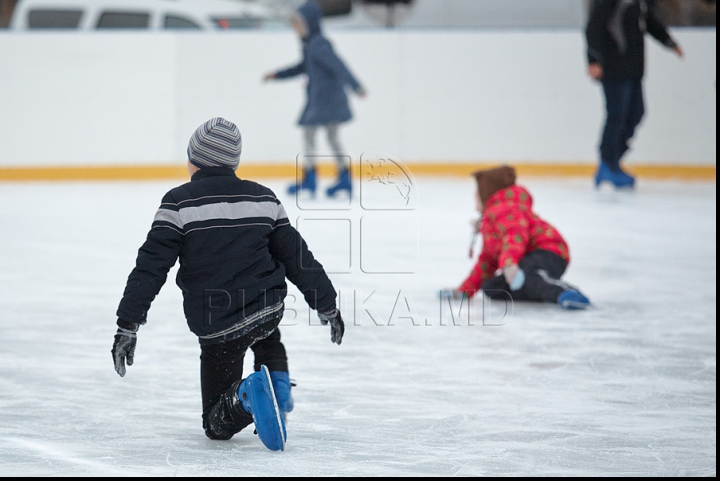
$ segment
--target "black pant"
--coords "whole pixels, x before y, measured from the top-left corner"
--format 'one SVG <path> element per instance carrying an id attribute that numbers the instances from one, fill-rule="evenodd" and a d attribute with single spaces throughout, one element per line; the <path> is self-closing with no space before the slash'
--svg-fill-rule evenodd
<path id="1" fill-rule="evenodd" d="M 568 263 L 556 254 L 549 251 L 539 249 L 529 253 L 519 261 L 518 265 L 524 271 L 525 281 L 522 287 L 516 291 L 511 291 L 509 286 L 502 274 L 484 281 L 482 285 L 483 292 L 492 299 L 507 299 L 508 292 L 513 300 L 522 301 L 556 302 L 559 295 L 570 286 L 559 280 L 566 270 Z"/>
<path id="2" fill-rule="evenodd" d="M 280 319 L 260 325 L 245 336 L 228 342 L 201 347 L 201 384 L 203 407 L 203 426 L 208 437 L 212 439 L 227 440 L 253 422 L 252 416 L 243 410 L 237 395 L 237 390 L 242 380 L 244 357 L 248 348 L 252 349 L 255 357 L 254 367 L 257 372 L 262 364 L 266 365 L 270 371 L 288 371 L 287 357 L 278 326 Z"/>
<path id="3" fill-rule="evenodd" d="M 607 115 L 600 146 L 600 152 L 602 160 L 612 172 L 620 171 L 620 162 L 622 157 L 629 148 L 628 142 L 633 136 L 636 128 L 642 119 L 645 111 L 641 78 L 629 78 L 627 79 L 618 79 L 604 80 L 602 84 L 606 100 L 606 107 Z"/>

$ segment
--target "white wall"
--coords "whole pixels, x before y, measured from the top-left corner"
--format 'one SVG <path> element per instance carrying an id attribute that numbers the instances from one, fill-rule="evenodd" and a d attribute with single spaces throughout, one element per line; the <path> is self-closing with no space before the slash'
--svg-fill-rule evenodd
<path id="1" fill-rule="evenodd" d="M 142 34 L 120 33 L 62 34 L 0 34 L 0 166 L 140 164 L 168 164 L 184 161 L 187 140 L 195 128 L 210 117 L 222 116 L 239 124 L 244 137 L 244 162 L 291 162 L 301 146 L 299 130 L 295 123 L 304 101 L 303 79 L 261 84 L 263 73 L 298 61 L 300 54 L 299 42 L 289 31 L 210 34 Z M 584 39 L 581 31 L 372 31 L 332 32 L 330 36 L 337 50 L 369 91 L 367 99 L 351 99 L 356 119 L 341 130 L 346 149 L 357 156 L 364 151 L 383 151 L 407 162 L 465 161 L 566 162 L 593 162 L 604 114 L 600 87 L 585 76 Z M 716 164 L 716 38 L 715 29 L 688 29 L 673 32 L 687 53 L 682 61 L 650 40 L 646 84 L 647 117 L 639 130 L 629 158 L 645 163 Z"/>
<path id="2" fill-rule="evenodd" d="M 409 6 L 400 4 L 395 7 L 394 20 L 395 28 L 455 28 L 459 27 L 484 28 L 535 28 L 542 27 L 549 28 L 567 27 L 582 28 L 586 22 L 586 1 L 572 0 L 416 0 Z M 329 28 L 362 28 L 387 25 L 388 9 L 383 5 L 371 5 L 355 2 L 350 15 L 326 18 L 323 23 Z M 298 7 L 304 0 L 291 0 L 284 3 Z M 282 4 L 282 0 L 273 0 Z"/>

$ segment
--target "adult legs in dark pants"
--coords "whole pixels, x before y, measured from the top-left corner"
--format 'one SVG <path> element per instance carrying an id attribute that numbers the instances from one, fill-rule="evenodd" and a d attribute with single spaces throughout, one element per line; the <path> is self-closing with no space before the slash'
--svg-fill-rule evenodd
<path id="1" fill-rule="evenodd" d="M 615 175 L 620 174 L 629 182 L 632 178 L 622 171 L 620 164 L 623 156 L 629 148 L 629 141 L 634 135 L 636 129 L 643 117 L 645 112 L 642 83 L 641 78 L 630 78 L 626 79 L 613 79 L 603 80 L 602 84 L 606 100 L 606 106 L 607 116 L 601 139 L 600 148 L 601 162 L 610 173 Z"/>
<path id="2" fill-rule="evenodd" d="M 286 351 L 280 340 L 280 333 L 277 327 L 279 320 L 269 321 L 257 327 L 247 335 L 228 342 L 201 347 L 201 384 L 203 407 L 203 428 L 210 439 L 227 440 L 253 422 L 253 417 L 242 408 L 237 391 L 243 379 L 243 366 L 245 353 L 250 347 L 255 355 L 255 370 L 259 370 L 261 365 L 265 364 L 269 370 L 288 370 Z"/>
<path id="3" fill-rule="evenodd" d="M 486 280 L 482 283 L 482 289 L 485 294 L 492 299 L 507 299 L 508 292 L 513 300 L 522 301 L 551 302 L 556 303 L 560 294 L 571 287 L 560 280 L 568 265 L 566 261 L 554 253 L 549 251 L 539 249 L 529 253 L 519 261 L 518 265 L 525 272 L 525 282 L 519 290 L 511 291 L 509 286 L 502 274 Z"/>

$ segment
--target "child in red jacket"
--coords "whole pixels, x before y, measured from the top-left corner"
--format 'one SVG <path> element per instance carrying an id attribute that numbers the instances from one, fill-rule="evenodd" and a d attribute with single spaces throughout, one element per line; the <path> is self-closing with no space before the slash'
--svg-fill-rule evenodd
<path id="1" fill-rule="evenodd" d="M 477 263 L 468 277 L 456 291 L 444 291 L 443 295 L 472 297 L 480 289 L 490 298 L 507 298 L 508 292 L 513 300 L 526 301 L 553 302 L 567 309 L 584 309 L 590 305 L 589 300 L 575 288 L 559 280 L 570 262 L 569 250 L 566 242 L 556 229 L 532 212 L 532 197 L 524 187 L 515 184 L 516 174 L 512 167 L 502 166 L 493 169 L 478 171 L 473 174 L 477 181 L 476 199 L 477 209 L 483 215 L 478 228 L 483 238 L 483 248 Z"/>

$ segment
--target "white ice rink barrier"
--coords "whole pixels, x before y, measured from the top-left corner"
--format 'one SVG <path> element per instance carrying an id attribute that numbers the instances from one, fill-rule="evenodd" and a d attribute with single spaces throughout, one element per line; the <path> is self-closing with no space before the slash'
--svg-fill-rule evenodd
<path id="1" fill-rule="evenodd" d="M 289 30 L 215 34 L 53 33 L 0 35 L 0 168 L 87 166 L 170 166 L 184 163 L 187 140 L 195 128 L 210 117 L 221 116 L 238 123 L 243 135 L 244 164 L 291 165 L 301 147 L 301 134 L 295 123 L 305 100 L 303 79 L 261 83 L 262 74 L 296 63 L 301 55 L 299 42 Z M 370 93 L 366 99 L 351 99 L 355 120 L 340 130 L 345 149 L 357 157 L 366 151 L 385 152 L 407 163 L 442 165 L 497 162 L 586 165 L 595 164 L 598 139 L 604 116 L 600 86 L 586 76 L 584 35 L 581 30 L 533 31 L 330 31 L 328 35 L 336 49 Z M 714 29 L 676 29 L 672 33 L 687 53 L 681 60 L 649 38 L 645 87 L 647 114 L 639 129 L 628 160 L 632 164 L 715 167 L 716 156 L 716 33 Z"/>

